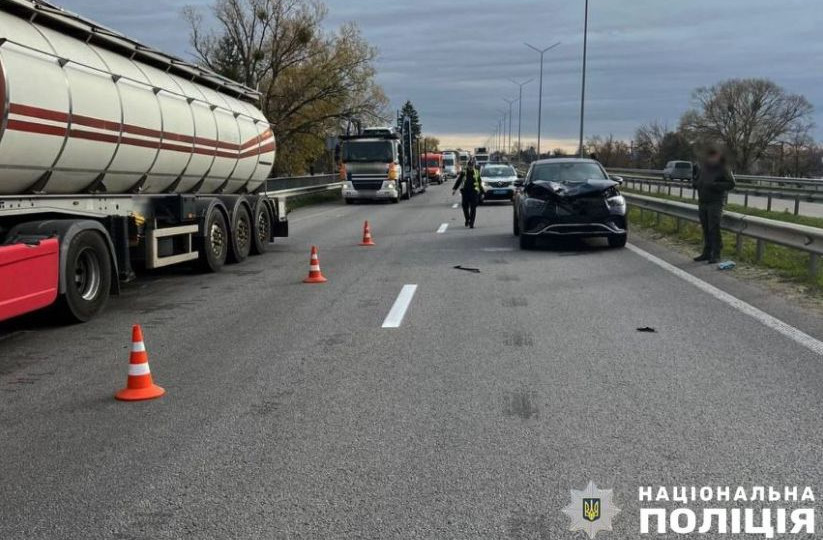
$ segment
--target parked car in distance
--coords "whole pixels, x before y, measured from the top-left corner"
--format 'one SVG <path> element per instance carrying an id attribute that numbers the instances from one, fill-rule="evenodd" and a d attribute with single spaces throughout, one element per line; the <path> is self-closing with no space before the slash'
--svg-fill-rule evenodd
<path id="1" fill-rule="evenodd" d="M 493 164 L 489 163 L 481 168 L 481 180 L 485 193 L 481 202 L 496 200 L 512 201 L 516 188 L 515 184 L 518 178 L 516 171 L 512 166 L 504 164 Z"/>
<path id="2" fill-rule="evenodd" d="M 693 178 L 693 164 L 689 161 L 669 161 L 663 171 L 663 179 L 669 181 L 674 180 L 691 181 Z"/>
<path id="3" fill-rule="evenodd" d="M 530 249 L 534 247 L 538 237 L 575 237 L 582 238 L 605 237 L 611 247 L 624 247 L 627 241 L 628 227 L 626 201 L 617 188 L 623 179 L 615 176 L 610 177 L 600 163 L 592 159 L 569 158 L 556 158 L 536 161 L 532 163 L 525 179 L 522 183 L 522 189 L 516 192 L 513 207 L 513 233 L 519 237 L 521 249 Z"/>

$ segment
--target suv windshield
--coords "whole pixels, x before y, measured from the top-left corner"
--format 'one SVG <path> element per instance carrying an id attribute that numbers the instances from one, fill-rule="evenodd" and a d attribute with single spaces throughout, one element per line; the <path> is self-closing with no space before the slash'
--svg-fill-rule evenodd
<path id="1" fill-rule="evenodd" d="M 692 166 L 691 163 L 685 162 L 679 162 L 675 164 L 675 168 L 678 169 L 691 169 Z"/>
<path id="2" fill-rule="evenodd" d="M 444 166 L 449 167 L 454 166 L 455 164 L 455 160 L 452 158 L 444 158 L 443 162 Z"/>
<path id="3" fill-rule="evenodd" d="M 345 162 L 376 162 L 389 163 L 394 161 L 392 144 L 387 141 L 348 141 L 343 144 L 342 153 L 342 160 Z"/>
<path id="4" fill-rule="evenodd" d="M 504 177 L 512 177 L 516 176 L 516 173 L 512 167 L 508 166 L 486 166 L 482 169 L 481 176 L 484 177 L 491 177 L 495 178 Z"/>
<path id="5" fill-rule="evenodd" d="M 540 181 L 549 181 L 563 183 L 575 183 L 584 182 L 591 179 L 603 180 L 608 178 L 600 166 L 596 163 L 582 162 L 560 162 L 556 163 L 548 163 L 538 164 L 534 166 L 529 177 L 531 182 Z"/>

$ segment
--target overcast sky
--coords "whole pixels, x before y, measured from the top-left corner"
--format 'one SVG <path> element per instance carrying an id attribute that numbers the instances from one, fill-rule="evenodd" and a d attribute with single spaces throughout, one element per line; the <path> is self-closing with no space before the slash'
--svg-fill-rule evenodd
<path id="1" fill-rule="evenodd" d="M 328 0 L 330 25 L 356 20 L 368 40 L 379 48 L 378 78 L 396 108 L 410 98 L 418 108 L 425 131 L 453 144 L 472 146 L 484 142 L 508 106 L 502 98 L 517 98 L 517 87 L 506 79 L 528 79 L 539 74 L 539 55 L 523 46 L 524 40 L 542 48 L 560 40 L 561 45 L 545 55 L 543 147 L 574 146 L 577 138 L 582 50 L 583 0 Z M 586 133 L 629 138 L 638 125 L 656 119 L 674 127 L 689 104 L 691 89 L 733 77 L 769 77 L 790 91 L 804 94 L 815 107 L 816 138 L 823 139 L 823 0 L 590 0 L 589 53 Z M 210 6 L 212 0 L 53 0 L 69 9 L 101 22 L 167 52 L 190 58 L 186 30 L 179 13 L 184 5 Z M 522 140 L 536 142 L 538 81 L 524 87 Z M 517 137 L 517 107 L 515 103 L 513 130 Z"/>

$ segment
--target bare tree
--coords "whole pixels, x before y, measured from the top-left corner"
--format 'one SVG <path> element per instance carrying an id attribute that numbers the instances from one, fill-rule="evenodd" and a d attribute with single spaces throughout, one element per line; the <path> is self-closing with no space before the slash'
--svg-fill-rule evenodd
<path id="1" fill-rule="evenodd" d="M 375 81 L 374 61 L 378 52 L 364 40 L 355 24 L 345 24 L 336 30 L 324 29 L 327 7 L 318 0 L 216 0 L 211 10 L 215 24 L 209 26 L 201 11 L 191 7 L 184 8 L 184 15 L 190 26 L 190 41 L 196 57 L 202 65 L 260 91 L 262 109 L 275 128 L 280 150 L 276 167 L 278 172 L 301 172 L 324 151 L 324 137 L 348 118 L 358 118 L 365 121 L 385 120 L 388 100 Z"/>
<path id="2" fill-rule="evenodd" d="M 693 92 L 694 108 L 684 114 L 681 120 L 681 128 L 694 143 L 721 143 L 726 147 L 735 169 L 741 172 L 747 172 L 755 160 L 764 154 L 770 145 L 786 134 L 796 122 L 806 119 L 811 115 L 812 107 L 803 95 L 790 94 L 773 82 L 766 79 L 731 79 L 710 87 L 699 88 Z"/>
<path id="3" fill-rule="evenodd" d="M 653 168 L 660 166 L 659 159 L 664 139 L 669 131 L 667 126 L 656 121 L 642 125 L 636 130 L 633 147 L 636 161 L 646 167 Z"/>

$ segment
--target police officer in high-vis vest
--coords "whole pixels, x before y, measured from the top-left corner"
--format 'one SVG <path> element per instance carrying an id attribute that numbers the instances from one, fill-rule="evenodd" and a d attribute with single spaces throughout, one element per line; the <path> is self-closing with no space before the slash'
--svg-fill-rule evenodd
<path id="1" fill-rule="evenodd" d="M 476 165 L 476 161 L 472 158 L 465 169 L 459 175 L 453 189 L 453 196 L 460 188 L 462 199 L 462 207 L 465 219 L 465 226 L 474 228 L 477 207 L 480 201 L 480 197 L 484 192 L 480 177 L 480 172 Z"/>

